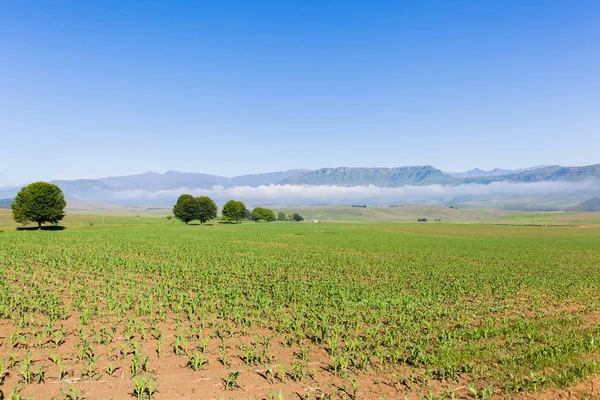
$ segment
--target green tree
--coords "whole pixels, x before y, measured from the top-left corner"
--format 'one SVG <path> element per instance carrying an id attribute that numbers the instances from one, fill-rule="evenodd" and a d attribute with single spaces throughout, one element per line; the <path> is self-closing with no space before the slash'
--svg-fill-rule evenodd
<path id="1" fill-rule="evenodd" d="M 194 220 L 199 219 L 200 209 L 200 204 L 192 195 L 188 194 L 182 194 L 178 199 L 173 209 L 173 213 L 176 218 L 188 224 L 190 221 Z"/>
<path id="2" fill-rule="evenodd" d="M 235 221 L 236 223 L 241 220 L 245 217 L 246 208 L 244 203 L 240 201 L 230 200 L 223 206 L 222 213 L 223 219 L 230 222 Z"/>
<path id="3" fill-rule="evenodd" d="M 293 213 L 291 217 L 291 220 L 296 222 L 303 221 L 304 221 L 304 218 L 300 215 L 296 213 Z"/>
<path id="4" fill-rule="evenodd" d="M 238 209 L 239 210 L 238 217 L 239 217 L 238 221 L 241 220 L 246 219 L 246 218 L 248 211 L 245 205 L 242 201 L 237 201 Z"/>
<path id="5" fill-rule="evenodd" d="M 261 207 L 257 207 L 253 209 L 251 213 L 251 220 L 255 221 L 256 222 L 261 220 L 262 218 L 262 209 Z"/>
<path id="6" fill-rule="evenodd" d="M 251 219 L 254 221 L 258 221 L 262 220 L 267 222 L 271 222 L 275 220 L 276 219 L 275 214 L 272 210 L 260 207 L 255 207 L 257 208 L 254 208 L 251 214 Z"/>
<path id="7" fill-rule="evenodd" d="M 217 217 L 217 211 L 218 209 L 216 204 L 210 197 L 206 196 L 201 196 L 196 198 L 199 205 L 199 211 L 197 217 L 194 219 L 198 219 L 201 223 L 201 224 L 206 222 Z"/>
<path id="8" fill-rule="evenodd" d="M 264 209 L 263 214 L 263 220 L 264 220 L 268 222 L 272 222 L 276 220 L 276 216 L 274 212 L 270 209 Z"/>
<path id="9" fill-rule="evenodd" d="M 284 212 L 279 212 L 277 215 L 277 220 L 280 221 L 285 221 L 287 220 L 286 216 Z"/>
<path id="10" fill-rule="evenodd" d="M 251 220 L 251 212 L 247 209 L 245 209 L 244 212 L 244 219 L 249 220 Z"/>
<path id="11" fill-rule="evenodd" d="M 43 223 L 57 223 L 62 220 L 65 214 L 64 210 L 66 203 L 62 190 L 56 185 L 45 182 L 35 182 L 21 189 L 18 193 L 11 205 L 12 212 L 14 220 L 18 223 L 26 224 L 32 222 L 36 222 L 41 229 Z"/>

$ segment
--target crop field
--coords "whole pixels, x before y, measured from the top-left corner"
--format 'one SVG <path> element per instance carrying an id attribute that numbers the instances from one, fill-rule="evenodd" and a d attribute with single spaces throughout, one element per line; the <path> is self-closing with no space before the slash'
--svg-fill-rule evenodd
<path id="1" fill-rule="evenodd" d="M 503 226 L 466 224 L 264 223 L 185 225 L 156 217 L 109 217 L 89 223 L 90 216 L 68 216 L 65 231 L 16 231 L 6 220 L 0 234 L 0 388 L 5 398 L 66 399 L 400 399 L 591 398 L 600 397 L 596 375 L 600 369 L 600 226 Z"/>

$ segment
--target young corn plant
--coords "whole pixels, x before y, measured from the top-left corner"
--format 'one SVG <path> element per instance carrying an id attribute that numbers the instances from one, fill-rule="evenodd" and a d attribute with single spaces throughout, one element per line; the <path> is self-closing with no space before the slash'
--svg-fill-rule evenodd
<path id="1" fill-rule="evenodd" d="M 23 382 L 27 384 L 29 384 L 33 381 L 34 377 L 31 367 L 32 365 L 31 354 L 28 353 L 23 360 L 21 365 L 20 374 Z"/>
<path id="2" fill-rule="evenodd" d="M 188 367 L 189 367 L 195 371 L 199 371 L 204 365 L 208 363 L 208 361 L 204 356 L 197 352 L 195 352 L 188 360 Z"/>
<path id="3" fill-rule="evenodd" d="M 66 383 L 60 390 L 61 393 L 64 400 L 81 400 L 82 398 L 82 389 L 79 388 L 75 386 L 70 386 Z"/>
<path id="4" fill-rule="evenodd" d="M 238 381 L 240 375 L 240 371 L 230 370 L 228 376 L 223 379 L 224 391 L 230 390 L 241 389 L 240 383 Z"/>

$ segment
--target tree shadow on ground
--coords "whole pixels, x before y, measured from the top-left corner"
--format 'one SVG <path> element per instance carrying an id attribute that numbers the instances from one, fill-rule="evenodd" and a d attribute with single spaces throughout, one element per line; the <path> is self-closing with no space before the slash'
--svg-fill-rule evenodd
<path id="1" fill-rule="evenodd" d="M 16 229 L 19 231 L 34 231 L 38 230 L 51 231 L 61 231 L 65 229 L 65 227 L 64 226 L 56 225 L 52 225 L 50 226 L 42 226 L 41 228 L 35 227 L 17 227 Z"/>

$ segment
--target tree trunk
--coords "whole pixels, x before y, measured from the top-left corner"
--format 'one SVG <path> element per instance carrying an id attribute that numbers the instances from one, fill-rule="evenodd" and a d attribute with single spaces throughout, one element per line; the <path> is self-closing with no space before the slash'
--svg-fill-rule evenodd
<path id="1" fill-rule="evenodd" d="M 38 229 L 41 230 L 42 226 L 42 222 L 38 221 Z"/>

